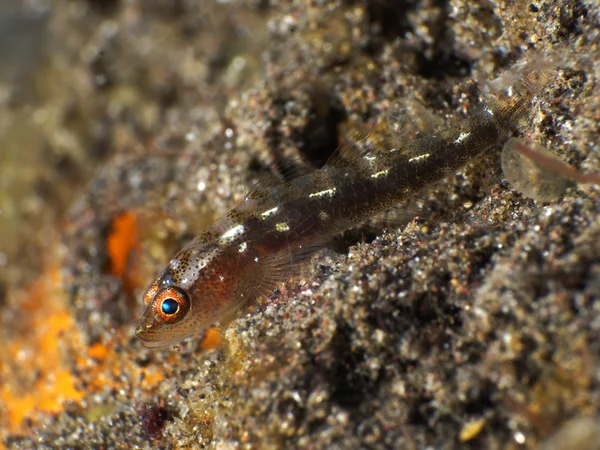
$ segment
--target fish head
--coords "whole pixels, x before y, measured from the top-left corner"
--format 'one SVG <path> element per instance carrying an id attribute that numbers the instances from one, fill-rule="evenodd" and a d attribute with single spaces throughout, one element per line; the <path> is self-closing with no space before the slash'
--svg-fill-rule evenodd
<path id="1" fill-rule="evenodd" d="M 143 296 L 146 309 L 135 332 L 136 336 L 142 341 L 142 345 L 148 348 L 158 348 L 173 345 L 190 336 L 203 331 L 215 322 L 220 320 L 231 311 L 233 302 L 233 292 L 236 287 L 236 270 L 237 262 L 230 251 L 217 241 L 196 240 L 179 252 L 149 286 Z"/>

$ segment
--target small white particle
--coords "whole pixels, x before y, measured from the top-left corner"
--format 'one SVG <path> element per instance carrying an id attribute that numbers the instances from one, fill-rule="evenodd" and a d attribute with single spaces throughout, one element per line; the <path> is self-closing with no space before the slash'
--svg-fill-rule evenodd
<path id="1" fill-rule="evenodd" d="M 196 138 L 196 134 L 193 132 L 189 132 L 185 135 L 185 139 L 189 142 L 191 142 L 194 141 Z"/>
<path id="2" fill-rule="evenodd" d="M 526 440 L 526 438 L 524 434 L 522 432 L 518 431 L 516 433 L 515 431 L 514 437 L 515 441 L 519 444 L 524 444 Z"/>
<path id="3" fill-rule="evenodd" d="M 205 182 L 201 181 L 200 181 L 197 186 L 198 191 L 204 191 L 206 187 L 206 186 Z"/>
<path id="4" fill-rule="evenodd" d="M 239 248 L 239 252 L 242 253 L 247 249 L 247 242 L 244 242 L 240 244 Z"/>

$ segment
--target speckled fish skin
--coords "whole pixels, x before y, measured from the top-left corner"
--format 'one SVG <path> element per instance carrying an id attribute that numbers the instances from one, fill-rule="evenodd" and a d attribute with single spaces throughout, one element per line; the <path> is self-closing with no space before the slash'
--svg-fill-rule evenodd
<path id="1" fill-rule="evenodd" d="M 374 215 L 387 210 L 429 185 L 446 177 L 483 152 L 501 144 L 509 138 L 529 109 L 536 83 L 517 82 L 505 93 L 498 91 L 489 95 L 478 110 L 462 123 L 433 135 L 427 135 L 405 143 L 394 143 L 392 138 L 370 133 L 362 140 L 359 151 L 343 149 L 322 168 L 288 181 L 260 187 L 249 194 L 244 201 L 198 236 L 176 255 L 150 286 L 143 297 L 147 307 L 136 333 L 145 347 L 154 348 L 174 344 L 191 335 L 201 332 L 213 323 L 230 318 L 247 302 L 269 291 L 289 273 L 289 269 L 330 237 L 365 221 Z"/>

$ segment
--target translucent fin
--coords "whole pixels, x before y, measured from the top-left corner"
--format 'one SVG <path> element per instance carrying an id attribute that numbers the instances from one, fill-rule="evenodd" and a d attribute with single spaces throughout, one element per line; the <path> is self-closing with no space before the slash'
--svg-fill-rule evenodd
<path id="1" fill-rule="evenodd" d="M 253 301 L 262 296 L 270 293 L 282 283 L 294 276 L 300 274 L 306 266 L 310 259 L 324 248 L 324 244 L 311 245 L 293 249 L 287 249 L 265 257 L 260 266 L 259 270 L 251 275 L 251 280 L 247 281 L 248 296 L 249 300 Z"/>
<path id="2" fill-rule="evenodd" d="M 338 149 L 335 154 L 331 157 L 326 166 L 333 167 L 341 167 L 347 169 L 354 169 L 357 177 L 369 175 L 381 171 L 386 170 L 397 156 L 397 149 L 394 144 L 393 140 L 386 123 L 371 126 L 365 125 L 347 123 L 341 126 L 341 131 L 343 138 L 343 142 Z"/>
<path id="3" fill-rule="evenodd" d="M 310 167 L 299 157 L 291 161 L 275 163 L 267 167 L 257 167 L 257 170 L 250 171 L 246 178 L 246 188 L 247 196 L 252 196 L 252 198 L 256 198 L 265 196 L 275 188 L 282 186 L 296 179 L 306 175 L 314 171 L 314 167 Z"/>
<path id="4" fill-rule="evenodd" d="M 435 141 L 435 132 L 442 129 L 443 121 L 432 113 L 419 101 L 413 98 L 403 98 L 392 102 L 388 111 L 386 121 L 373 125 L 363 125 L 352 123 L 343 124 L 340 129 L 343 137 L 343 143 L 327 165 L 353 167 L 358 170 L 371 174 L 388 169 L 403 154 L 408 157 L 410 152 L 414 151 L 413 141 L 420 140 L 420 149 L 425 149 L 427 145 L 427 136 L 431 136 Z"/>
<path id="5" fill-rule="evenodd" d="M 312 257 L 324 248 L 324 245 L 312 245 L 288 251 L 278 253 L 270 257 L 263 270 L 263 276 L 266 282 L 273 283 L 279 283 L 301 272 L 304 267 Z"/>
<path id="6" fill-rule="evenodd" d="M 532 102 L 544 89 L 548 88 L 557 75 L 556 66 L 552 61 L 533 59 L 515 65 L 495 79 L 482 84 L 483 101 L 487 105 L 486 109 L 511 125 L 517 125 L 517 122 L 529 116 Z"/>
<path id="7" fill-rule="evenodd" d="M 422 200 L 420 198 L 410 198 L 390 209 L 371 218 L 363 225 L 367 230 L 374 231 L 379 231 L 383 229 L 391 230 L 403 227 L 407 225 L 417 217 L 421 216 L 423 212 L 423 205 Z"/>
<path id="8" fill-rule="evenodd" d="M 560 177 L 563 177 L 582 184 L 592 184 L 600 186 L 600 174 L 594 173 L 583 173 L 565 163 L 549 152 L 543 147 L 525 139 L 517 139 L 515 138 L 511 144 L 516 152 L 525 157 L 538 167 L 538 170 L 542 170 Z M 512 148 L 504 150 L 512 153 Z"/>
<path id="9" fill-rule="evenodd" d="M 284 180 L 274 172 L 261 171 L 257 173 L 248 173 L 245 182 L 244 190 L 247 192 L 246 197 L 255 198 L 263 198 L 267 196 L 269 192 L 271 192 L 273 188 L 277 187 L 283 184 Z"/>
<path id="10" fill-rule="evenodd" d="M 524 195 L 539 202 L 552 202 L 562 198 L 568 182 L 564 176 L 543 166 L 524 154 L 523 149 L 539 156 L 549 163 L 562 165 L 561 161 L 539 144 L 525 139 L 512 137 L 504 145 L 501 155 L 501 164 L 504 175 L 512 187 Z"/>
<path id="11" fill-rule="evenodd" d="M 389 131 L 395 137 L 395 141 L 400 143 L 413 140 L 418 137 L 424 134 L 433 134 L 442 127 L 443 123 L 442 119 L 431 112 L 425 105 L 415 98 L 401 98 L 392 102 L 387 113 L 387 123 Z"/>
<path id="12" fill-rule="evenodd" d="M 345 160 L 383 153 L 388 153 L 391 145 L 389 137 L 390 135 L 388 127 L 386 123 L 374 124 L 361 124 L 346 122 L 339 127 L 343 142 L 337 151 L 326 165 L 334 165 L 339 160 Z"/>

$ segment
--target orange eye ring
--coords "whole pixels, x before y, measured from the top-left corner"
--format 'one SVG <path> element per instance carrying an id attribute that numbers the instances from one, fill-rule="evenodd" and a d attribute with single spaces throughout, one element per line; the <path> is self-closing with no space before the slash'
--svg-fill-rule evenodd
<path id="1" fill-rule="evenodd" d="M 158 292 L 154 298 L 154 307 L 156 312 L 164 323 L 176 323 L 183 319 L 187 314 L 190 308 L 191 304 L 188 294 L 182 289 L 174 286 L 170 286 L 162 289 Z"/>

